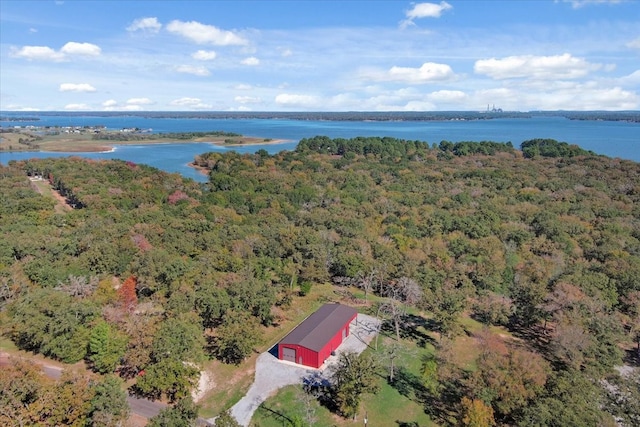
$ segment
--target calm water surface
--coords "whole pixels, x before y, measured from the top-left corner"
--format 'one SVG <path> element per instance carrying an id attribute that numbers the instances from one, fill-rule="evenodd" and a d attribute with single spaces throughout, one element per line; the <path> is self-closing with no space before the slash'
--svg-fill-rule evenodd
<path id="1" fill-rule="evenodd" d="M 300 139 L 317 135 L 347 138 L 359 136 L 385 136 L 438 143 L 445 139 L 453 142 L 489 140 L 500 142 L 511 142 L 518 148 L 523 141 L 534 138 L 551 138 L 577 145 L 597 153 L 640 162 L 640 124 L 627 122 L 570 120 L 562 117 L 544 117 L 466 121 L 434 121 L 418 122 L 408 121 L 386 122 L 356 121 L 325 121 L 278 119 L 176 119 L 133 117 L 91 117 L 41 116 L 39 121 L 29 122 L 3 122 L 2 126 L 92 126 L 103 125 L 110 129 L 120 129 L 130 127 L 150 129 L 154 132 L 218 131 L 234 132 L 247 136 L 287 140 L 287 143 L 248 146 L 244 147 L 222 147 L 205 143 L 133 145 L 116 146 L 115 151 L 107 153 L 72 153 L 78 156 L 100 159 L 110 159 L 117 158 L 138 163 L 143 163 L 171 172 L 176 172 L 199 181 L 206 181 L 206 176 L 199 174 L 187 165 L 198 154 L 209 151 L 223 151 L 254 152 L 263 148 L 271 153 L 294 149 Z M 37 157 L 56 157 L 72 155 L 67 153 L 17 153 L 0 153 L 0 163 Z"/>

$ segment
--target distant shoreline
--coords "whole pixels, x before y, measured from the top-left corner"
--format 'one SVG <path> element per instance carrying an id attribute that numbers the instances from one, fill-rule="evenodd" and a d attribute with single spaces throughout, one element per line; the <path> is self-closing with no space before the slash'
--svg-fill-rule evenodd
<path id="1" fill-rule="evenodd" d="M 108 112 L 95 111 L 77 112 L 43 111 L 28 113 L 17 111 L 4 111 L 0 113 L 0 122 L 38 121 L 42 117 L 58 116 L 64 117 L 138 117 L 160 119 L 199 119 L 248 120 L 257 119 L 274 120 L 329 121 L 419 121 L 484 120 L 514 118 L 563 117 L 572 120 L 592 120 L 640 122 L 640 110 L 627 110 L 613 111 L 599 110 L 581 111 L 577 110 L 547 111 L 515 111 L 503 110 L 499 108 L 489 109 L 450 111 L 356 111 L 280 112 L 276 111 L 248 112 L 242 112 L 208 111 L 204 112 L 182 111 L 151 111 L 129 112 L 120 111 Z"/>

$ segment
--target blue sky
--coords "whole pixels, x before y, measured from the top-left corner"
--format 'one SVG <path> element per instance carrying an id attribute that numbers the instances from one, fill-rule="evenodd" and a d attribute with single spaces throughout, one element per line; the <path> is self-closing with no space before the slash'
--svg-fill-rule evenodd
<path id="1" fill-rule="evenodd" d="M 344 1 L 299 0 L 285 1 L 174 1 L 0 0 L 0 110 L 137 111 L 143 110 L 186 111 L 389 111 L 484 110 L 489 105 L 509 110 L 640 110 L 640 2 L 628 0 L 483 0 L 416 2 L 394 0 Z"/>

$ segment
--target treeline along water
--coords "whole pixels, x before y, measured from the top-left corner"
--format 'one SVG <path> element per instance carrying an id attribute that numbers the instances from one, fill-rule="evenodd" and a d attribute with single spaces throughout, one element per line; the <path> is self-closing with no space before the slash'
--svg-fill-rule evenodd
<path id="1" fill-rule="evenodd" d="M 388 136 L 402 139 L 426 141 L 432 144 L 445 140 L 454 142 L 465 141 L 480 141 L 511 142 L 517 149 L 524 140 L 536 138 L 550 138 L 571 144 L 611 157 L 640 161 L 640 124 L 626 121 L 574 120 L 558 116 L 535 116 L 528 118 L 494 118 L 487 120 L 378 121 L 332 120 L 298 120 L 286 118 L 176 118 L 135 116 L 104 116 L 58 115 L 29 113 L 28 117 L 38 117 L 33 121 L 3 121 L 1 126 L 105 126 L 109 129 L 138 128 L 151 131 L 155 133 L 221 131 L 238 133 L 247 136 L 287 140 L 284 144 L 246 146 L 242 147 L 222 147 L 204 143 L 136 146 L 118 146 L 113 153 L 72 153 L 92 158 L 116 158 L 145 164 L 200 180 L 207 179 L 186 165 L 198 154 L 208 151 L 225 151 L 254 152 L 263 148 L 271 153 L 293 149 L 300 139 L 320 135 L 325 135 L 334 138 L 351 138 L 359 136 Z M 28 158 L 71 155 L 65 153 L 1 152 L 0 163 Z"/>

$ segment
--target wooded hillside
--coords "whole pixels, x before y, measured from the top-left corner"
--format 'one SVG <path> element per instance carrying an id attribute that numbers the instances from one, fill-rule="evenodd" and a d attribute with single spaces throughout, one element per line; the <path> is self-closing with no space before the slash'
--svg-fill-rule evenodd
<path id="1" fill-rule="evenodd" d="M 599 381 L 624 362 L 637 364 L 640 357 L 640 164 L 569 149 L 552 158 L 534 149 L 527 158 L 510 146 L 488 142 L 446 143 L 431 147 L 425 143 L 384 138 L 333 139 L 318 137 L 303 140 L 294 152 L 243 154 L 213 152 L 196 157 L 195 163 L 210 170 L 210 183 L 200 184 L 141 165 L 120 161 L 95 161 L 78 158 L 30 160 L 0 167 L 0 298 L 3 333 L 20 347 L 69 363 L 84 359 L 98 372 L 138 378 L 134 391 L 147 396 L 184 398 L 203 360 L 214 357 L 228 363 L 239 363 L 256 348 L 269 344 L 260 342 L 261 328 L 278 323 L 301 292 L 326 282 L 400 302 L 403 312 L 387 306 L 390 322 L 400 334 L 410 310 L 429 320 L 442 345 L 465 331 L 460 318 L 469 315 L 489 325 L 503 325 L 523 340 L 522 348 L 503 348 L 489 340 L 475 371 L 449 377 L 440 372 L 438 390 L 453 392 L 462 406 L 451 407 L 462 414 L 490 408 L 497 422 L 525 425 L 610 425 L 612 412 L 630 426 L 639 420 L 637 399 L 623 396 L 610 405 Z M 75 209 L 54 211 L 55 201 L 34 192 L 27 175 L 44 177 Z M 508 378 L 523 379 L 507 391 L 502 388 Z"/>

